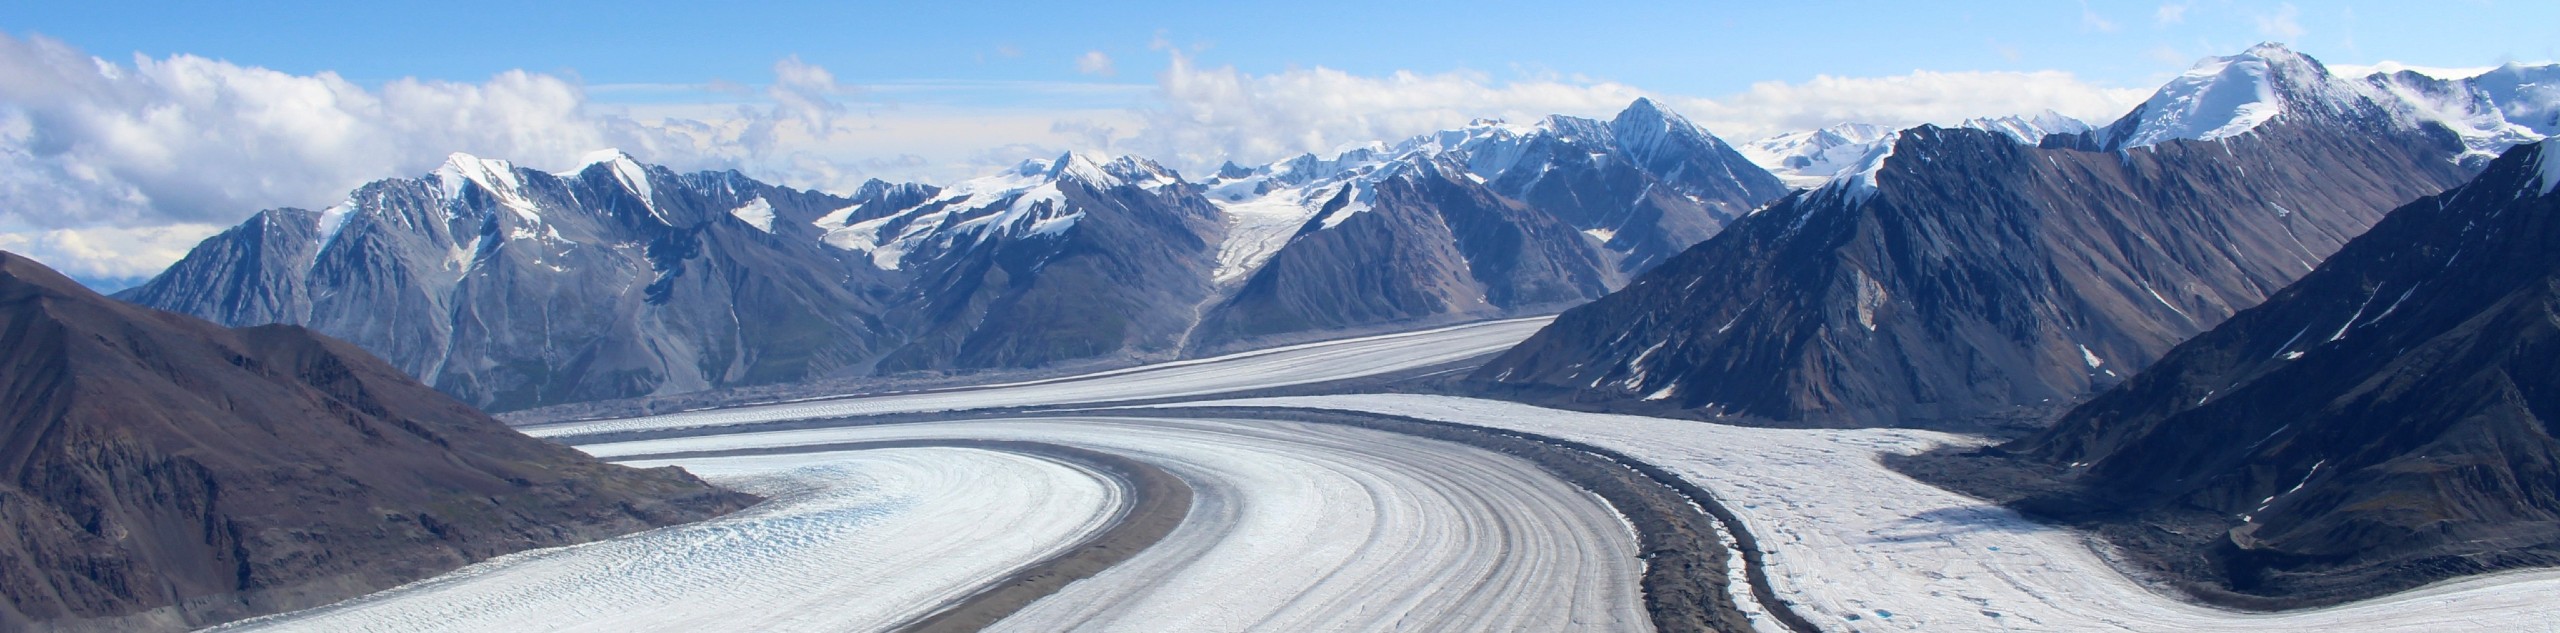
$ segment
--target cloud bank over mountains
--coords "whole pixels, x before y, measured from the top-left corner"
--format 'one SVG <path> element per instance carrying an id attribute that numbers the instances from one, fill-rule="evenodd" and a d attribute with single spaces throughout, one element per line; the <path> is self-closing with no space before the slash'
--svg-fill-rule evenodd
<path id="1" fill-rule="evenodd" d="M 1149 156 L 1193 174 L 1227 161 L 1252 164 L 1454 127 L 1484 116 L 1526 121 L 1550 114 L 1605 116 L 1638 97 L 1653 97 L 1725 137 L 1736 141 L 1848 121 L 1903 125 L 2050 109 L 2094 120 L 2112 118 L 2145 96 L 2149 90 L 2094 85 L 2063 72 L 1918 72 L 1888 77 L 1830 77 L 1757 84 L 1742 93 L 1711 98 L 1653 93 L 1634 86 L 1572 75 L 1505 79 L 1470 71 L 1366 76 L 1320 67 L 1259 74 L 1204 64 L 1171 47 L 1153 85 L 1015 85 L 1014 89 L 1135 94 L 1133 106 L 1057 108 L 929 103 L 900 98 L 895 90 L 844 84 L 825 68 L 791 57 L 775 62 L 773 83 L 759 87 L 713 84 L 721 104 L 613 103 L 611 91 L 556 74 L 511 70 L 478 83 L 406 79 L 368 87 L 329 72 L 300 75 L 189 55 L 113 61 L 45 37 L 0 35 L 0 245 L 92 280 L 148 276 L 196 241 L 265 207 L 326 207 L 364 181 L 426 173 L 457 150 L 543 169 L 566 169 L 589 151 L 610 146 L 680 170 L 732 168 L 791 186 L 847 191 L 866 178 L 947 182 L 1017 161 L 1072 150 Z M 1079 58 L 1076 67 L 1097 77 L 1127 70 L 1128 63 Z"/>

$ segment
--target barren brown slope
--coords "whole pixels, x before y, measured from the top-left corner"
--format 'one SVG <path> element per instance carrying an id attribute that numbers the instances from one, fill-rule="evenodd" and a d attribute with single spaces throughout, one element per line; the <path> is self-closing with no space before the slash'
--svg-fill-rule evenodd
<path id="1" fill-rule="evenodd" d="M 527 438 L 349 345 L 290 325 L 228 330 L 194 318 L 135 307 L 100 296 L 28 259 L 0 252 L 0 524 L 1 629 L 173 630 L 332 602 L 519 550 L 580 542 L 725 513 L 753 499 L 709 486 L 674 469 L 643 471 L 605 464 L 563 447 Z"/>

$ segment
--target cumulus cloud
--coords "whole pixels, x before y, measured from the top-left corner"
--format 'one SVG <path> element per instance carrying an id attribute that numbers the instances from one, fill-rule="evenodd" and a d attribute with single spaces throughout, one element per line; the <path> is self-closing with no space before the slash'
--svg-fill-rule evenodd
<path id="1" fill-rule="evenodd" d="M 48 264 L 66 275 L 89 283 L 110 286 L 122 286 L 157 273 L 169 263 L 179 258 L 200 241 L 227 228 L 209 224 L 183 223 L 129 228 L 99 227 L 80 229 L 56 229 L 25 233 L 0 233 L 0 249 L 22 254 Z"/>
<path id="2" fill-rule="evenodd" d="M 1112 58 L 1100 50 L 1091 50 L 1076 59 L 1076 68 L 1081 74 L 1109 77 L 1117 74 Z"/>
<path id="3" fill-rule="evenodd" d="M 1488 117 L 1528 122 L 1551 114 L 1608 117 L 1638 97 L 1653 97 L 1734 142 L 1847 121 L 1902 125 L 2052 109 L 2093 120 L 2111 119 L 2146 94 L 2095 86 L 2061 72 L 1916 72 L 1900 76 L 1761 83 L 1735 95 L 1705 98 L 1658 94 L 1619 83 L 1548 74 L 1504 81 L 1479 72 L 1359 74 L 1318 67 L 1259 74 L 1197 63 L 1185 48 L 1159 47 L 1167 63 L 1151 93 L 1114 84 L 1025 82 L 855 86 L 796 56 L 777 60 L 768 85 L 588 86 L 558 76 L 513 70 L 476 83 L 405 79 L 367 88 L 330 73 L 298 75 L 186 55 L 106 61 L 47 38 L 0 35 L 0 244 L 93 279 L 138 276 L 165 266 L 198 239 L 266 207 L 330 205 L 364 181 L 428 173 L 452 151 L 509 159 L 533 168 L 565 169 L 590 150 L 611 146 L 680 170 L 730 168 L 792 186 L 848 191 L 869 177 L 947 182 L 1021 160 L 1071 150 L 1142 154 L 1193 174 L 1227 160 L 1251 164 L 1425 133 Z M 715 97 L 715 103 L 597 103 L 589 92 L 676 90 Z M 1079 70 L 1110 72 L 1115 62 L 1097 51 L 1079 60 Z M 992 93 L 1039 102 L 1001 107 L 941 103 L 984 103 Z"/>
<path id="4" fill-rule="evenodd" d="M 126 64 L 94 57 L 56 40 L 0 34 L 0 232 L 9 248 L 50 253 L 45 262 L 98 277 L 161 267 L 176 258 L 169 246 L 204 236 L 201 227 L 232 224 L 261 209 L 282 206 L 324 207 L 366 181 L 427 173 L 454 151 L 508 159 L 534 168 L 565 168 L 589 151 L 610 146 L 681 169 L 732 168 L 797 185 L 850 189 L 860 175 L 830 154 L 828 145 L 863 128 L 842 100 L 858 92 L 838 84 L 827 70 L 792 57 L 778 61 L 759 102 L 698 118 L 664 117 L 647 121 L 593 105 L 581 85 L 561 77 L 513 70 L 477 83 L 401 79 L 370 89 L 328 72 L 297 75 L 187 55 L 158 58 L 137 55 Z"/>
<path id="5" fill-rule="evenodd" d="M 1729 138 L 1749 139 L 1852 121 L 1898 126 L 1926 123 L 1951 124 L 1973 117 L 2033 113 L 2048 109 L 2103 125 L 2149 96 L 2151 89 L 2112 88 L 2088 83 L 2067 72 L 1916 71 L 1904 75 L 1862 78 L 1822 76 L 1800 83 L 1762 82 L 1739 94 L 1713 99 L 1676 99 L 1668 100 L 1694 120 Z"/>

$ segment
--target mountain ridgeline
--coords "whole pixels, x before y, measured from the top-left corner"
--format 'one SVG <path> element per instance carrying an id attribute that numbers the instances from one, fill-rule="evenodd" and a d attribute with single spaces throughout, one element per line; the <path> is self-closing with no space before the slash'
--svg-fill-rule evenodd
<path id="1" fill-rule="evenodd" d="M 1206 353 L 1341 334 L 1548 311 L 1598 297 L 1785 191 L 1785 186 L 1706 131 L 1643 100 L 1608 122 L 1556 116 L 1529 126 L 1492 122 L 1319 159 L 1311 155 L 1254 169 L 1232 167 L 1198 183 L 1140 158 L 1099 161 L 1071 154 L 944 187 L 871 181 L 848 197 L 772 186 L 729 172 L 679 173 L 604 151 L 570 172 L 548 173 L 459 153 L 429 176 L 372 182 L 325 211 L 271 209 L 205 242 L 162 275 L 117 297 L 232 325 L 301 324 L 360 345 L 440 390 L 493 410 L 836 377 L 1111 363 Z"/>
<path id="2" fill-rule="evenodd" d="M 643 470 L 605 464 L 572 449 L 522 435 L 341 341 L 289 324 L 234 329 L 107 299 L 28 259 L 0 252 L 0 437 L 0 524 L 0 630 L 185 630 L 250 616 L 315 606 L 417 580 L 501 554 L 599 539 L 719 515 L 755 500 L 709 486 L 674 468 Z"/>
<path id="3" fill-rule="evenodd" d="M 2028 501 L 2026 507 L 2072 518 L 2136 518 L 2183 527 L 2159 533 L 2189 535 L 2148 552 L 2208 593 L 2320 603 L 2378 595 L 2453 576 L 2560 561 L 2560 349 L 2560 213 L 2560 140 L 2513 147 L 2463 187 L 2402 206 L 2291 287 L 2178 347 L 2143 373 L 2070 412 L 2050 429 L 1997 450 L 2061 470 L 2071 493 Z"/>
<path id="4" fill-rule="evenodd" d="M 1478 370 L 1470 380 L 1490 392 L 1589 406 L 1818 426 L 1901 425 L 1968 427 L 1984 423 L 2032 423 L 2147 366 L 2175 345 L 2291 284 L 2398 204 L 2460 184 L 2468 175 L 2458 134 L 2390 105 L 2369 83 L 2332 76 L 2320 63 L 2277 46 L 2261 46 L 2238 56 L 2208 60 L 2112 125 L 2085 133 L 2046 135 L 2035 144 L 1993 129 L 1914 127 L 1819 188 L 1794 193 L 1641 276 L 1621 291 L 1563 314 L 1553 325 Z"/>

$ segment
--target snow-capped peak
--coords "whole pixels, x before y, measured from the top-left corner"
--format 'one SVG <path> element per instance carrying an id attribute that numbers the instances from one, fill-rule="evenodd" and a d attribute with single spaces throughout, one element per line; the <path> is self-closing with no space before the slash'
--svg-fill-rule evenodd
<path id="1" fill-rule="evenodd" d="M 1851 205 L 1860 203 L 1878 193 L 1878 175 L 1894 152 L 1899 135 L 1889 134 L 1883 139 L 1867 146 L 1868 150 L 1854 163 L 1833 174 L 1821 191 L 1845 195 Z"/>
<path id="2" fill-rule="evenodd" d="M 1666 147 L 1670 147 L 1674 138 L 1685 136 L 1707 136 L 1705 131 L 1678 114 L 1664 109 L 1648 98 L 1638 98 L 1608 123 L 1609 130 L 1620 148 L 1627 152 L 1630 158 L 1641 163 L 1653 161 Z"/>
<path id="3" fill-rule="evenodd" d="M 2081 120 L 2047 109 L 2033 116 L 2013 116 L 1973 118 L 1962 122 L 1958 127 L 1991 131 L 2007 135 L 2024 144 L 2034 145 L 2041 142 L 2044 137 L 2056 134 L 2074 134 L 2089 131 L 2094 127 Z"/>
<path id="4" fill-rule="evenodd" d="M 523 183 L 513 164 L 505 160 L 485 159 L 462 152 L 454 152 L 433 172 L 447 205 L 461 203 L 464 184 L 471 183 L 528 222 L 540 222 L 538 207 L 522 193 Z"/>
<path id="5" fill-rule="evenodd" d="M 599 164 L 606 164 L 620 162 L 637 162 L 635 158 L 626 152 L 617 148 L 605 148 L 585 153 L 574 168 L 557 174 L 564 177 L 573 176 L 589 167 Z"/>
<path id="6" fill-rule="evenodd" d="M 653 187 L 649 177 L 649 169 L 629 154 L 614 147 L 590 152 L 583 157 L 576 168 L 556 175 L 566 178 L 573 177 L 598 165 L 605 165 L 620 183 L 655 214 L 656 210 Z"/>
<path id="7" fill-rule="evenodd" d="M 1891 143 L 1896 129 L 1880 125 L 1845 122 L 1821 129 L 1787 133 L 1741 145 L 1735 149 L 1747 159 L 1776 175 L 1788 186 L 1796 188 L 1818 187 L 1843 171 L 1864 163 L 1871 154 L 1883 150 L 1878 146 Z"/>
<path id="8" fill-rule="evenodd" d="M 1124 184 L 1121 180 L 1087 157 L 1070 151 L 1051 162 L 1046 174 L 1051 180 L 1066 179 L 1080 180 L 1097 188 L 1117 187 Z"/>
<path id="9" fill-rule="evenodd" d="M 1652 99 L 1639 97 L 1619 112 L 1609 123 L 1611 130 L 1622 137 L 1631 133 L 1657 135 L 1671 132 L 1683 127 L 1696 127 L 1683 117 L 1662 107 Z"/>
<path id="10" fill-rule="evenodd" d="M 1053 160 L 1027 160 L 998 174 L 957 182 L 910 209 L 831 229 L 824 238 L 825 244 L 868 254 L 876 267 L 898 270 L 910 253 L 951 248 L 964 243 L 985 243 L 995 236 L 1025 237 L 1062 235 L 1085 218 L 1083 211 L 1070 207 L 1060 183 L 1075 182 L 1097 189 L 1123 186 L 1145 173 L 1140 167 L 1153 165 L 1128 158 L 1101 165 L 1073 151 Z M 830 215 L 840 222 L 855 210 L 848 208 Z M 973 236 L 981 239 L 962 241 L 957 236 Z"/>
<path id="11" fill-rule="evenodd" d="M 2142 147 L 2179 139 L 2213 141 L 2244 134 L 2285 113 L 2343 112 L 2367 96 L 2363 84 L 2337 78 L 2318 62 L 2277 43 L 2261 43 L 2240 54 L 2204 59 L 2164 86 L 2127 117 L 2139 117 L 2110 126 L 2111 146 L 2120 149 Z"/>

